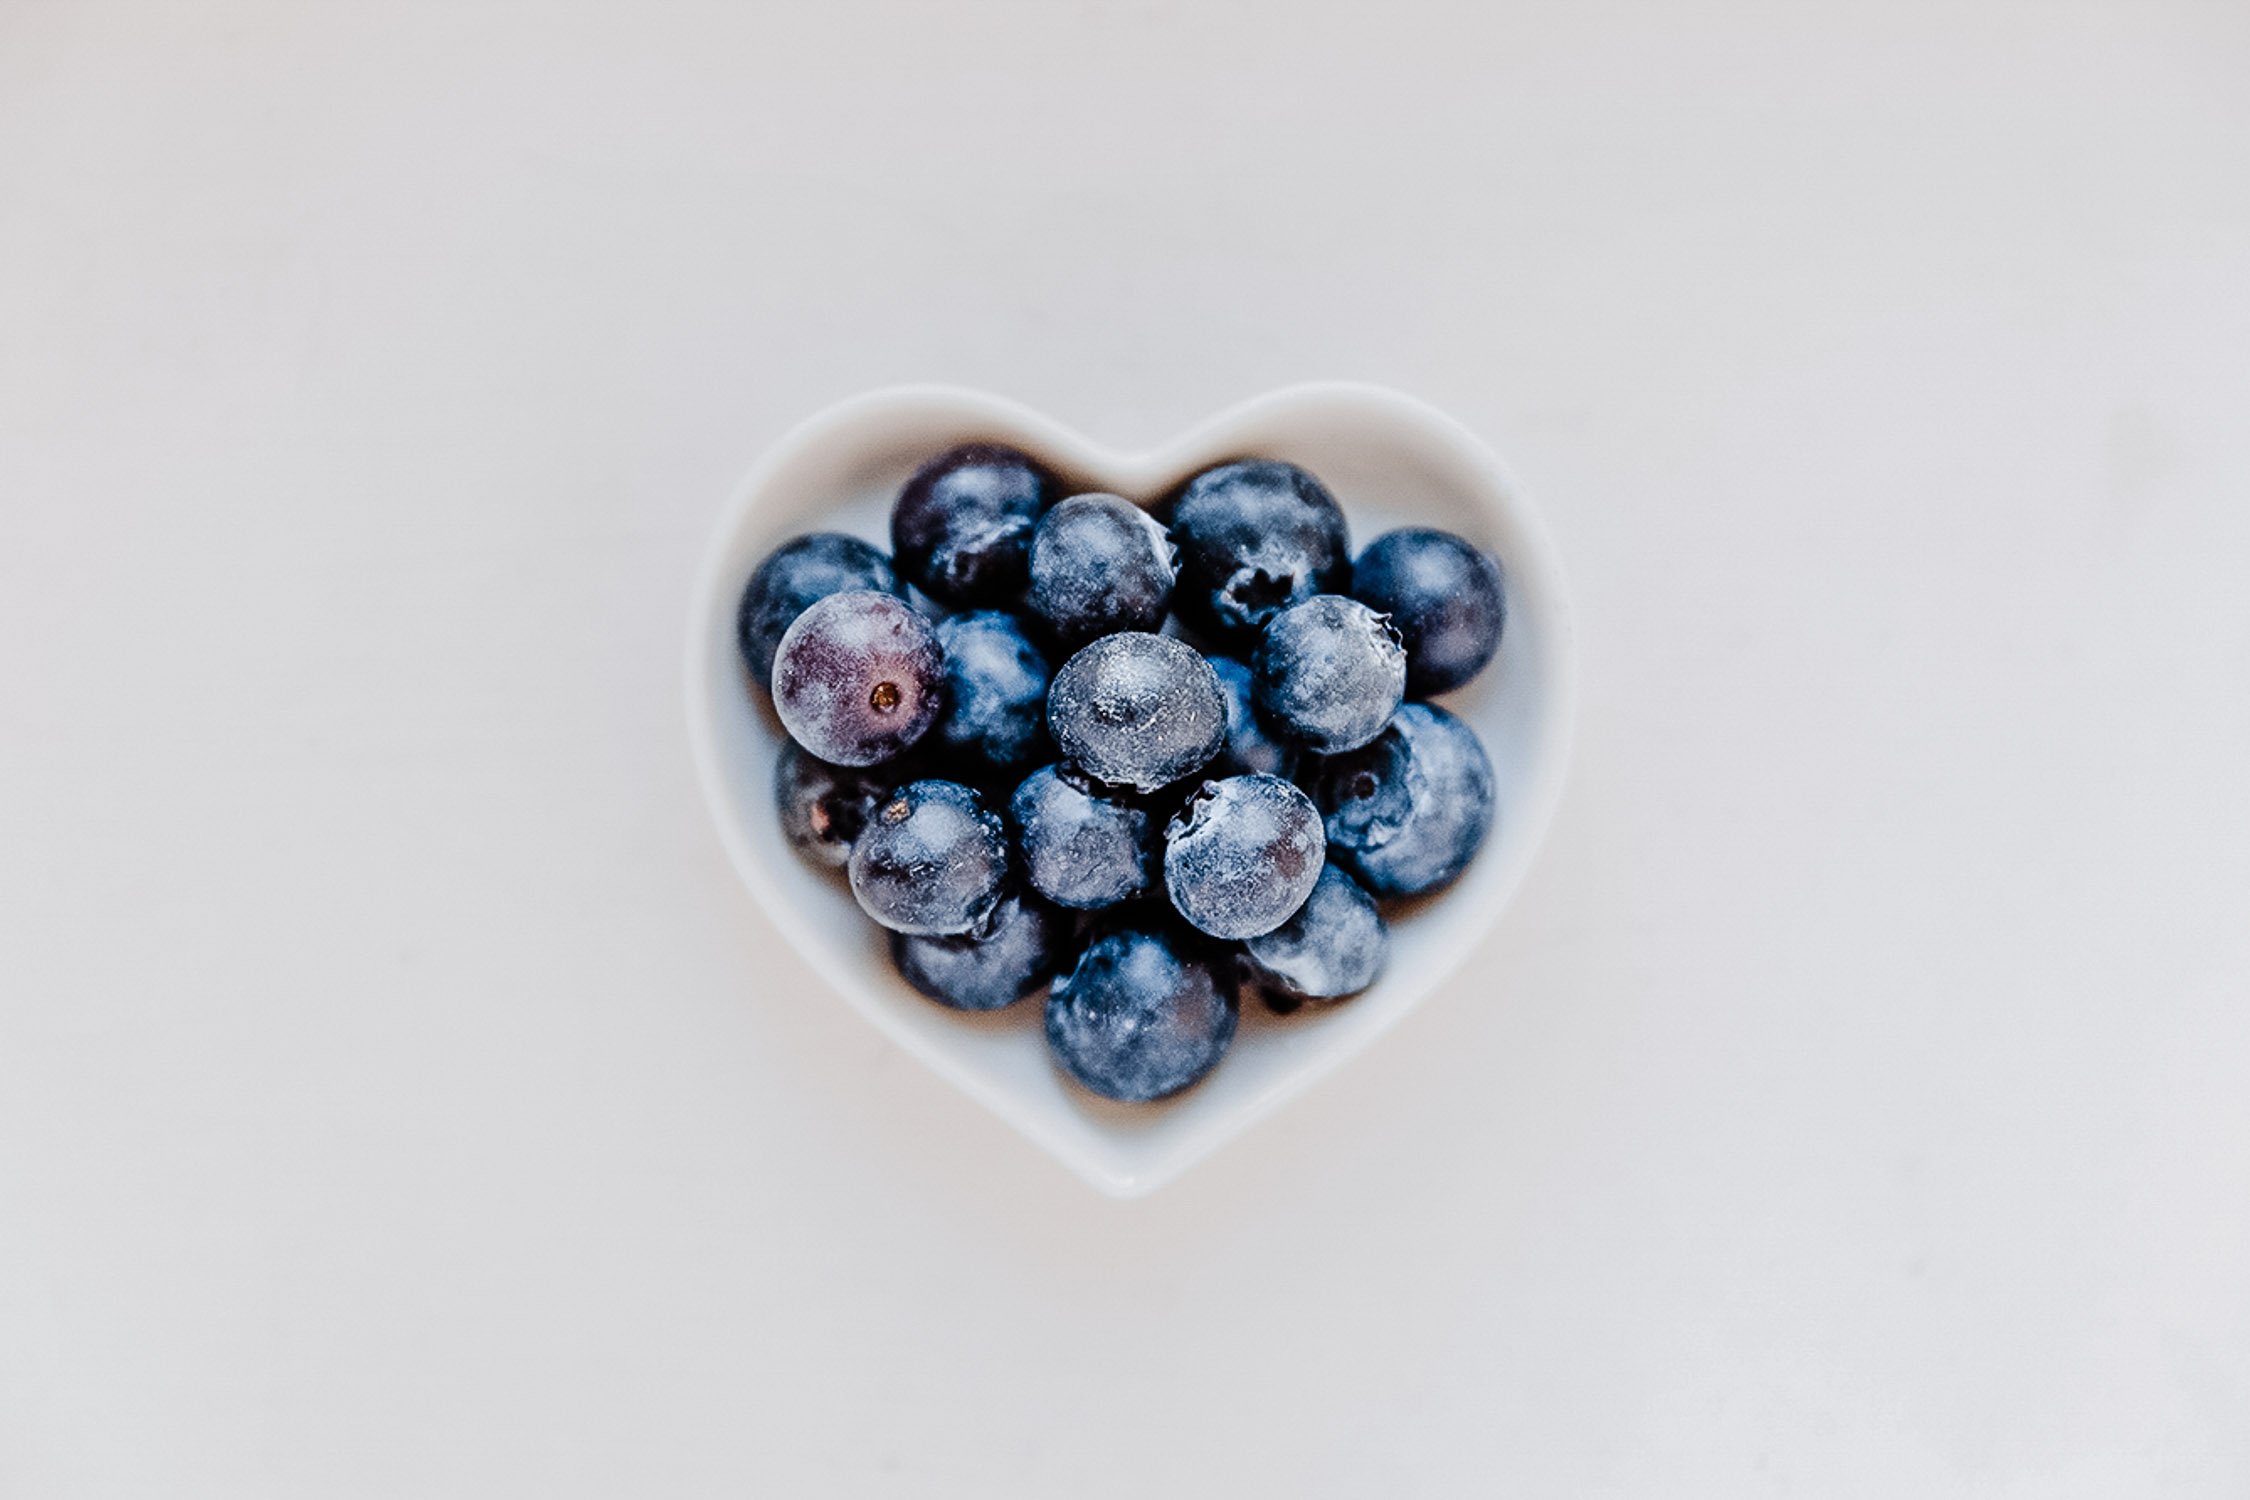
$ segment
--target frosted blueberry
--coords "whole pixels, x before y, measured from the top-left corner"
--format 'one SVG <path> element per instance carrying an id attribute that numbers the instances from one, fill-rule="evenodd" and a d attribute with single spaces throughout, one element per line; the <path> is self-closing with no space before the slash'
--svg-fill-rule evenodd
<path id="1" fill-rule="evenodd" d="M 1047 501 L 1047 479 L 1038 466 L 1018 450 L 995 444 L 973 443 L 954 448 L 927 463 L 906 484 L 894 504 L 889 527 L 897 571 L 936 600 L 956 608 L 1005 607 L 1024 591 L 1032 531 Z"/>
<path id="2" fill-rule="evenodd" d="M 1032 894 L 1017 892 L 1005 897 L 975 932 L 956 936 L 913 936 L 893 931 L 888 937 L 894 965 L 914 989 L 940 1004 L 956 1010 L 983 1011 L 1002 1009 L 1047 983 L 1058 970 L 1067 951 L 1073 920 Z"/>
<path id="3" fill-rule="evenodd" d="M 1318 594 L 1348 592 L 1351 574 L 1346 521 L 1334 497 L 1310 474 L 1288 463 L 1256 460 L 1225 464 L 1197 475 L 1172 505 L 1171 534 L 1180 554 L 1180 574 L 1173 605 L 1184 622 L 1231 649 L 1248 651 L 1275 612 Z"/>
<path id="4" fill-rule="evenodd" d="M 1064 757 L 1095 779 L 1147 792 L 1192 774 L 1209 762 L 1225 742 L 1226 702 L 1213 669 L 1194 649 L 1174 638 L 1139 632 L 1121 632 L 1101 638 L 1075 653 L 1056 674 L 1048 698 L 1049 725 Z"/>
<path id="5" fill-rule="evenodd" d="M 1015 791 L 1008 807 L 1027 878 L 1036 891 L 1062 906 L 1083 909 L 1104 907 L 1153 892 L 1157 880 L 1160 827 L 1136 798 L 1105 789 L 1069 767 L 1047 766 L 1030 774 Z"/>
<path id="6" fill-rule="evenodd" d="M 1232 1041 L 1238 1020 L 1238 984 L 1232 964 L 1216 957 L 1193 936 L 1168 925 L 1126 927 L 1097 938 L 1049 992 L 1044 1026 L 1052 1055 L 1071 1077 L 1097 1095 L 1119 1101 L 1147 1101 L 1175 1094 L 1196 1082 L 1216 1065 Z"/>
<path id="7" fill-rule="evenodd" d="M 1416 699 L 1448 691 L 1472 679 L 1498 651 L 1505 622 L 1505 600 L 1500 569 L 1491 557 L 1454 533 L 1425 528 L 1406 528 L 1384 534 L 1364 549 L 1354 567 L 1352 596 L 1389 615 L 1404 641 L 1408 657 L 1407 692 Z"/>
<path id="8" fill-rule="evenodd" d="M 810 605 L 829 595 L 848 590 L 870 590 L 903 596 L 903 589 L 886 556 L 868 542 L 840 533 L 824 532 L 795 537 L 771 553 L 751 575 L 738 606 L 736 625 L 738 644 L 749 670 L 761 687 L 770 687 L 774 655 L 788 626 Z"/>
<path id="9" fill-rule="evenodd" d="M 1473 730 L 1445 710 L 1427 704 L 1407 703 L 1376 739 L 1358 750 L 1323 758 L 1305 773 L 1305 782 L 1323 815 L 1330 856 L 1377 898 L 1412 895 L 1440 888 L 1461 874 L 1488 834 L 1495 815 L 1495 781 L 1490 761 Z"/>
<path id="10" fill-rule="evenodd" d="M 1269 733 L 1256 714 L 1253 702 L 1251 668 L 1230 657 L 1210 656 L 1206 658 L 1214 669 L 1226 698 L 1227 725 L 1225 746 L 1212 768 L 1226 774 L 1264 773 L 1288 778 L 1294 775 L 1298 754 L 1296 748 Z"/>
<path id="11" fill-rule="evenodd" d="M 894 783 L 878 769 L 841 767 L 819 760 L 793 741 L 785 741 L 775 766 L 774 793 L 782 833 L 798 855 L 813 864 L 840 871 L 847 863 L 852 844 L 879 803 L 888 796 Z"/>
<path id="12" fill-rule="evenodd" d="M 950 617 L 937 625 L 937 637 L 944 654 L 943 708 L 928 736 L 930 747 L 943 755 L 949 768 L 966 780 L 1012 779 L 1052 753 L 1046 725 L 1046 695 L 1051 673 L 1045 658 L 1012 616 L 998 611 L 981 611 Z"/>
<path id="13" fill-rule="evenodd" d="M 1167 830 L 1164 872 L 1166 888 L 1175 909 L 1195 928 L 1221 939 L 1244 939 L 1272 931 L 1295 913 L 1315 887 L 1324 861 L 1324 839 L 1319 812 L 1306 794 L 1287 781 L 1268 775 L 1247 775 L 1205 783 Z"/>
<path id="14" fill-rule="evenodd" d="M 1322 594 L 1278 613 L 1269 623 L 1252 662 L 1254 701 L 1267 720 L 1292 739 L 1319 753 L 1332 753 L 1358 748 L 1382 731 L 1404 696 L 1408 659 L 1399 637 L 1383 615 L 1352 599 Z"/>
<path id="15" fill-rule="evenodd" d="M 922 780 L 904 786 L 878 808 L 854 845 L 848 864 L 850 885 L 861 908 L 881 926 L 910 935 L 956 935 L 976 930 L 1000 901 L 1009 862 L 1003 823 L 969 787 L 946 781 Z"/>
<path id="16" fill-rule="evenodd" d="M 775 658 L 773 696 L 776 712 L 793 739 L 817 757 L 842 766 L 867 766 L 894 756 L 919 740 L 935 719 L 941 703 L 943 657 L 933 626 L 910 605 L 891 595 L 867 591 L 848 591 L 828 596 L 809 606 L 785 632 Z"/>
<path id="17" fill-rule="evenodd" d="M 1333 863 L 1324 864 L 1317 883 L 1299 911 L 1274 931 L 1246 940 L 1243 972 L 1246 983 L 1276 1012 L 1290 1012 L 1306 1001 L 1333 1001 L 1359 993 L 1375 980 L 1387 956 L 1388 931 L 1372 897 Z"/>
<path id="18" fill-rule="evenodd" d="M 1112 494 L 1084 494 L 1060 501 L 1039 520 L 1030 549 L 1028 606 L 1048 624 L 1058 641 L 1073 649 L 1097 637 L 1118 631 L 1155 632 L 1164 621 L 1177 571 L 1175 550 L 1164 527 L 1141 509 Z"/>

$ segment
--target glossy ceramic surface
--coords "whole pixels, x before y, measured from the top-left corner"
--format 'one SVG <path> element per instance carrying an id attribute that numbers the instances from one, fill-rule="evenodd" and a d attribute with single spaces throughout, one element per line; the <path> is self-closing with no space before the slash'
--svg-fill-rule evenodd
<path id="1" fill-rule="evenodd" d="M 1109 451 L 1023 406 L 981 392 L 941 387 L 902 387 L 853 398 L 811 418 L 772 447 L 736 489 L 709 544 L 690 611 L 686 695 L 691 740 L 711 810 L 734 867 L 780 933 L 838 993 L 899 1045 L 954 1082 L 1103 1192 L 1134 1197 L 1160 1185 L 1355 1055 L 1441 985 L 1494 926 L 1528 867 L 1560 793 L 1573 719 L 1574 659 L 1570 610 L 1553 550 L 1520 489 L 1494 455 L 1462 426 L 1415 399 L 1371 385 L 1319 384 L 1288 388 L 1238 405 L 1150 453 Z M 1476 727 L 1497 770 L 1499 816 L 1485 848 L 1460 881 L 1394 922 L 1391 961 L 1374 987 L 1344 1005 L 1277 1018 L 1246 1005 L 1236 1045 L 1211 1077 L 1175 1100 L 1153 1106 L 1115 1106 L 1078 1090 L 1050 1063 L 1032 999 L 995 1015 L 969 1016 L 942 1009 L 914 993 L 891 969 L 882 932 L 861 914 L 843 883 L 797 860 L 783 841 L 769 791 L 780 726 L 747 676 L 732 638 L 736 600 L 753 567 L 776 544 L 808 530 L 848 530 L 887 547 L 888 504 L 910 472 L 932 454 L 972 438 L 1010 443 L 1036 456 L 1066 479 L 1066 492 L 1101 489 L 1148 505 L 1204 466 L 1245 455 L 1286 459 L 1317 473 L 1345 506 L 1355 550 L 1394 525 L 1426 523 L 1463 533 L 1501 559 L 1510 613 L 1499 657 L 1468 687 L 1437 700 Z M 1482 986 L 1455 995 L 1460 1003 L 1505 1003 Z M 772 996 L 778 1002 L 827 1003 L 816 996 Z"/>

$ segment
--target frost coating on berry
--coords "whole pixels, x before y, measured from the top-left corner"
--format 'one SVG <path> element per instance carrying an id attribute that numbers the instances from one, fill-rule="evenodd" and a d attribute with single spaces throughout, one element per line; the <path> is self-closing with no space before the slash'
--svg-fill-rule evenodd
<path id="1" fill-rule="evenodd" d="M 1233 650 L 1248 650 L 1274 613 L 1318 594 L 1348 592 L 1351 570 L 1346 519 L 1334 498 L 1314 476 L 1291 464 L 1252 459 L 1224 465 L 1197 474 L 1173 505 L 1170 531 L 1180 550 L 1181 571 L 1174 604 L 1182 620 Z"/>
<path id="2" fill-rule="evenodd" d="M 1363 551 L 1354 568 L 1352 595 L 1374 608 L 1390 614 L 1408 652 L 1407 692 L 1418 698 L 1448 691 L 1469 681 L 1491 660 L 1501 643 L 1506 615 L 1503 579 L 1496 561 L 1457 534 L 1430 528 L 1402 528 L 1380 536 Z"/>
<path id="3" fill-rule="evenodd" d="M 1009 810 L 1029 884 L 1059 905 L 1080 909 L 1100 908 L 1147 894 L 1155 887 L 1157 834 L 1148 811 L 1135 800 L 1107 792 L 1072 769 L 1050 765 L 1030 774 L 1012 795 Z"/>
<path id="4" fill-rule="evenodd" d="M 1117 496 L 1085 493 L 1059 502 L 1039 521 L 1031 546 L 1029 606 L 1071 647 L 1120 630 L 1155 632 L 1164 621 L 1177 573 L 1176 551 L 1165 528 L 1146 512 Z"/>
<path id="5" fill-rule="evenodd" d="M 950 617 L 936 627 L 944 658 L 943 708 L 928 738 L 932 746 L 946 754 L 957 773 L 973 780 L 1018 775 L 1050 753 L 1045 701 L 1051 673 L 1045 657 L 1024 633 L 1014 617 L 999 611 L 981 611 Z"/>
<path id="6" fill-rule="evenodd" d="M 1271 931 L 1289 919 L 1311 894 L 1322 869 L 1325 847 L 1320 815 L 1311 799 L 1291 783 L 1270 775 L 1248 775 L 1206 783 L 1168 829 L 1164 871 L 1167 892 L 1179 913 L 1198 930 L 1223 939 L 1251 938 Z"/>
<path id="7" fill-rule="evenodd" d="M 880 806 L 853 846 L 848 868 L 851 888 L 862 909 L 881 926 L 911 935 L 956 935 L 977 929 L 999 902 L 1008 868 L 1008 850 L 1003 824 L 968 786 L 926 779 L 904 786 Z"/>
<path id="8" fill-rule="evenodd" d="M 1487 837 L 1495 815 L 1495 781 L 1490 761 L 1473 730 L 1445 710 L 1427 704 L 1409 703 L 1400 708 L 1381 735 L 1361 749 L 1321 759 L 1306 781 L 1323 815 L 1330 856 L 1378 897 L 1413 895 L 1443 887 L 1462 872 Z"/>
<path id="9" fill-rule="evenodd" d="M 1272 932 L 1246 940 L 1245 978 L 1265 998 L 1270 1010 L 1287 1011 L 1306 1001 L 1332 1001 L 1356 994 L 1374 982 L 1387 958 L 1388 931 L 1372 897 L 1333 863 L 1326 863 L 1313 890 L 1297 913 Z"/>
<path id="10" fill-rule="evenodd" d="M 1020 892 L 1007 895 L 975 932 L 956 936 L 912 936 L 893 931 L 889 937 L 891 956 L 902 977 L 921 994 L 949 1008 L 967 1011 L 1001 1010 L 1047 983 L 1057 973 L 1069 939 L 1072 919 L 1035 896 Z"/>
<path id="11" fill-rule="evenodd" d="M 1226 703 L 1215 672 L 1197 651 L 1176 639 L 1147 633 L 1122 632 L 1099 639 L 1073 655 L 1056 675 L 1048 696 L 1049 727 L 1064 757 L 1096 780 L 1148 792 L 1190 775 L 1207 764 L 1225 743 Z"/>
<path id="12" fill-rule="evenodd" d="M 1185 935 L 1161 928 L 1128 927 L 1095 940 L 1066 975 L 1055 981 L 1045 1011 L 1045 1030 L 1052 1055 L 1071 1077 L 1094 1093 L 1114 1100 L 1137 1102 L 1167 1097 L 1193 1085 L 1216 1065 L 1232 1041 L 1238 1020 L 1237 983 L 1230 963 L 1216 963 Z"/>
<path id="13" fill-rule="evenodd" d="M 1380 733 L 1403 699 L 1409 660 L 1400 638 L 1385 616 L 1354 599 L 1323 594 L 1279 613 L 1271 621 L 1253 659 L 1254 701 L 1270 721 L 1315 752 L 1334 753 L 1358 748 Z"/>
<path id="14" fill-rule="evenodd" d="M 1043 472 L 1022 452 L 1000 445 L 976 442 L 952 449 L 927 463 L 907 482 L 893 506 L 890 526 L 897 571 L 938 601 L 957 608 L 998 607 L 1012 603 L 1025 587 L 1032 531 L 1046 503 L 1047 484 Z"/>
<path id="15" fill-rule="evenodd" d="M 775 658 L 773 693 L 776 712 L 793 739 L 818 758 L 843 766 L 866 766 L 890 758 L 916 742 L 933 723 L 941 703 L 943 657 L 932 625 L 909 605 L 891 595 L 869 591 L 846 591 L 828 596 L 807 608 L 785 632 Z"/>

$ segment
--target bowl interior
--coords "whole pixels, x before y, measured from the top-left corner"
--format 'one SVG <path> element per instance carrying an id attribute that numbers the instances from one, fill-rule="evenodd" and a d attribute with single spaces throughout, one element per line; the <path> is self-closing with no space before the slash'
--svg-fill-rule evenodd
<path id="1" fill-rule="evenodd" d="M 1500 462 L 1464 429 L 1418 401 L 1376 387 L 1319 384 L 1277 392 L 1224 413 L 1153 453 L 1110 453 L 1020 405 L 972 391 L 913 387 L 861 396 L 812 418 L 776 445 L 744 480 L 723 515 L 705 558 L 690 621 L 688 692 L 691 737 L 707 796 L 732 862 L 777 928 L 827 981 L 894 1039 L 1104 1191 L 1126 1197 L 1151 1190 L 1357 1052 L 1429 993 L 1476 946 L 1518 884 L 1558 797 L 1571 720 L 1571 625 L 1551 547 Z M 732 621 L 742 585 L 767 551 L 805 530 L 846 530 L 887 549 L 890 500 L 918 464 L 945 448 L 974 438 L 1009 443 L 1048 463 L 1075 490 L 1102 489 L 1147 505 L 1202 467 L 1239 456 L 1283 458 L 1318 474 L 1345 507 L 1355 551 L 1380 532 L 1405 524 L 1439 525 L 1476 541 L 1501 561 L 1510 612 L 1499 656 L 1472 684 L 1439 700 L 1481 735 L 1497 773 L 1498 815 L 1487 845 L 1458 882 L 1393 923 L 1390 962 L 1374 987 L 1346 1004 L 1278 1018 L 1247 1004 L 1233 1049 L 1207 1080 L 1168 1103 L 1120 1107 L 1084 1093 L 1050 1063 L 1032 999 L 991 1016 L 953 1013 L 918 996 L 892 970 L 882 932 L 860 912 L 842 880 L 806 866 L 785 844 L 772 801 L 771 774 L 784 734 L 736 653 Z"/>

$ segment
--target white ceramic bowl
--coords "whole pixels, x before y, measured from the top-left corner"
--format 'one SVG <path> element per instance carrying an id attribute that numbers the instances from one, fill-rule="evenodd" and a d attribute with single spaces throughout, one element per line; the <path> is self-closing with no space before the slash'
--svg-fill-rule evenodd
<path id="1" fill-rule="evenodd" d="M 687 696 L 691 742 L 710 807 L 733 864 L 776 928 L 839 993 L 891 1038 L 1105 1192 L 1129 1198 L 1154 1189 L 1360 1051 L 1430 993 L 1479 944 L 1522 879 L 1559 796 L 1573 720 L 1574 656 L 1570 611 L 1552 546 L 1507 470 L 1471 433 L 1425 404 L 1389 390 L 1357 384 L 1307 384 L 1249 400 L 1150 453 L 1105 450 L 1028 408 L 981 392 L 941 387 L 892 388 L 848 400 L 811 418 L 777 443 L 749 472 L 722 513 L 702 566 L 688 623 Z M 915 994 L 891 969 L 883 932 L 859 911 L 844 883 L 796 859 L 780 832 L 770 786 L 783 731 L 740 661 L 733 628 L 739 595 L 754 566 L 778 543 L 809 530 L 847 530 L 887 548 L 888 507 L 906 477 L 929 456 L 972 438 L 1009 443 L 1049 465 L 1072 491 L 1101 489 L 1147 504 L 1210 464 L 1247 455 L 1289 460 L 1320 476 L 1343 504 L 1356 547 L 1398 524 L 1430 524 L 1455 531 L 1486 547 L 1502 562 L 1509 611 L 1500 654 L 1471 685 L 1438 701 L 1475 726 L 1497 770 L 1498 816 L 1486 846 L 1457 883 L 1395 923 L 1388 968 L 1372 989 L 1342 1005 L 1277 1018 L 1246 1004 L 1233 1048 L 1209 1078 L 1170 1102 L 1124 1107 L 1087 1095 L 1050 1063 L 1035 998 L 989 1016 L 954 1013 Z M 801 995 L 790 1003 L 827 1004 L 827 995 Z"/>

